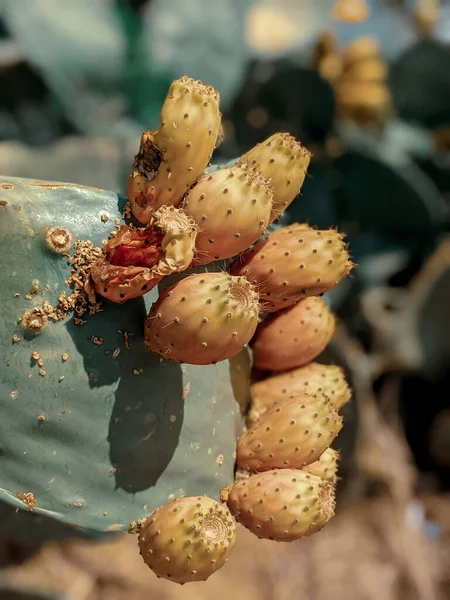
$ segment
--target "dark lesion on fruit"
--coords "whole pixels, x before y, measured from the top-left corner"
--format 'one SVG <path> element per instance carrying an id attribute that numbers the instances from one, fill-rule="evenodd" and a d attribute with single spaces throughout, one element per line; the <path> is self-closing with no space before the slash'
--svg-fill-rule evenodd
<path id="1" fill-rule="evenodd" d="M 145 176 L 150 181 L 156 176 L 162 161 L 162 154 L 158 147 L 153 142 L 153 135 L 149 132 L 145 132 L 142 137 L 139 151 L 135 157 L 134 164 L 134 170 Z"/>

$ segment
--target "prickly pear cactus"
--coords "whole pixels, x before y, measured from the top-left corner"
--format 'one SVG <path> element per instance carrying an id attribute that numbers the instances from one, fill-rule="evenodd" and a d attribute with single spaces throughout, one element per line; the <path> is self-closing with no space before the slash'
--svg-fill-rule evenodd
<path id="1" fill-rule="evenodd" d="M 67 259 L 78 248 L 78 269 L 83 269 L 83 254 L 96 252 L 87 241 L 99 248 L 114 228 L 124 222 L 122 215 L 126 200 L 111 192 L 67 184 L 0 177 L 1 304 L 0 435 L 0 535 L 39 540 L 76 534 L 97 535 L 112 531 L 125 531 L 175 496 L 204 494 L 219 499 L 220 490 L 233 482 L 236 442 L 242 424 L 238 405 L 233 394 L 228 362 L 200 367 L 172 362 L 148 351 L 143 342 L 144 320 L 158 293 L 157 287 L 144 296 L 119 305 L 104 299 L 83 314 L 83 303 L 71 314 L 64 314 L 71 303 L 71 290 L 66 282 L 74 266 Z"/>
<path id="2" fill-rule="evenodd" d="M 247 347 L 252 344 L 256 368 L 283 371 L 306 365 L 324 349 L 333 334 L 334 318 L 318 295 L 333 287 L 354 268 L 340 233 L 316 231 L 302 224 L 282 229 L 259 242 L 246 256 L 241 254 L 298 194 L 311 155 L 291 137 L 279 133 L 254 149 L 249 165 L 203 174 L 220 134 L 219 94 L 210 87 L 185 77 L 172 84 L 161 112 L 160 129 L 144 133 L 128 184 L 128 202 L 113 193 L 69 184 L 0 179 L 2 220 L 0 230 L 3 283 L 0 293 L 3 320 L 0 337 L 3 367 L 0 380 L 0 535 L 41 539 L 78 532 L 88 535 L 139 529 L 141 557 L 157 575 L 182 584 L 206 579 L 226 562 L 235 542 L 235 517 L 260 537 L 287 542 L 319 531 L 334 514 L 334 477 L 325 461 L 318 463 L 342 428 L 342 420 L 331 400 L 319 391 L 307 400 L 307 393 L 273 403 L 243 434 L 241 415 L 251 404 L 251 368 Z M 312 334 L 305 349 L 297 345 L 307 326 Z M 247 482 L 233 484 L 235 461 Z M 235 257 L 230 268 L 207 263 Z M 259 325 L 261 311 L 274 313 L 285 308 Z M 300 470 L 309 464 L 320 476 Z M 289 495 L 299 501 L 288 511 Z M 275 475 L 285 491 L 279 497 Z M 285 517 L 274 519 L 281 506 Z M 231 514 L 220 502 L 228 501 Z M 295 170 L 287 166 L 297 158 Z"/>

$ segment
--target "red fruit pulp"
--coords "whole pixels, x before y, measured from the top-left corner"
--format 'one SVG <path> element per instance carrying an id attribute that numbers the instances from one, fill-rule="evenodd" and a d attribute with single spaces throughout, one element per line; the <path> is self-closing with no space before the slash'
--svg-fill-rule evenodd
<path id="1" fill-rule="evenodd" d="M 151 229 L 147 230 L 133 230 L 131 233 L 131 241 L 120 245 L 114 248 L 112 254 L 109 258 L 109 262 L 113 265 L 126 267 L 133 266 L 152 268 L 159 262 L 161 253 L 161 245 L 164 236 L 160 232 Z"/>

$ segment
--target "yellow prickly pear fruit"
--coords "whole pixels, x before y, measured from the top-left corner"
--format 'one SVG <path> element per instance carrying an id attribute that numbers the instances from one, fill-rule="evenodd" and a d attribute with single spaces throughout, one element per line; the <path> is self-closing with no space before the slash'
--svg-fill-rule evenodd
<path id="1" fill-rule="evenodd" d="M 160 128 L 154 132 L 146 132 L 142 135 L 139 152 L 136 156 L 128 184 L 128 196 L 131 203 L 133 215 L 143 224 L 148 224 L 154 211 L 165 204 L 179 205 L 184 195 L 204 171 L 209 162 L 220 132 L 221 118 L 219 107 L 219 93 L 212 87 L 187 77 L 172 82 L 162 109 Z"/>
<path id="2" fill-rule="evenodd" d="M 139 537 L 140 552 L 146 564 L 159 576 L 180 584 L 205 580 L 224 565 L 235 544 L 236 535 L 235 531 L 236 527 L 235 521 L 226 506 L 206 496 L 183 497 L 166 504 L 155 511 L 144 522 Z"/>
<path id="3" fill-rule="evenodd" d="M 249 471 L 262 471 L 275 468 L 301 468 L 317 460 L 331 444 L 338 434 L 342 427 L 342 419 L 328 400 L 319 393 L 306 401 L 302 396 L 293 398 L 286 402 L 275 404 L 267 410 L 256 424 L 241 435 L 238 441 L 237 463 L 240 467 Z"/>
<path id="4" fill-rule="evenodd" d="M 327 448 L 317 461 L 303 467 L 302 470 L 319 477 L 327 481 L 335 481 L 337 472 L 337 464 L 339 457 L 339 453 L 332 448 Z"/>
<path id="5" fill-rule="evenodd" d="M 268 180 L 273 190 L 273 205 L 270 218 L 270 223 L 277 219 L 285 209 L 289 206 L 299 193 L 303 184 L 311 158 L 311 153 L 290 135 L 286 133 L 276 133 L 250 150 L 241 158 L 240 162 L 258 168 L 263 176 Z"/>
<path id="6" fill-rule="evenodd" d="M 337 0 L 333 8 L 333 15 L 336 20 L 349 23 L 361 23 L 367 20 L 369 13 L 369 9 L 365 1 L 366 0 Z"/>
<path id="7" fill-rule="evenodd" d="M 243 162 L 231 168 L 220 170 L 210 175 L 204 175 L 189 192 L 182 205 L 185 212 L 197 223 L 199 230 L 196 241 L 196 264 L 204 264 L 234 256 L 244 251 L 264 234 L 269 223 L 272 206 L 273 190 L 265 178 L 255 168 L 250 168 Z"/>
<path id="8" fill-rule="evenodd" d="M 243 255 L 234 261 L 230 269 L 231 274 L 245 276 L 260 289 L 262 303 L 265 311 L 271 312 L 286 308 L 308 296 L 317 296 L 331 289 L 350 273 L 354 265 L 346 249 L 344 235 L 332 230 L 315 230 L 298 223 L 275 230 Z"/>
<path id="9" fill-rule="evenodd" d="M 152 307 L 145 323 L 145 342 L 152 351 L 160 354 L 167 359 L 190 364 L 205 365 L 228 359 L 237 354 L 245 347 L 253 336 L 259 319 L 259 299 L 255 288 L 243 277 L 235 277 L 220 272 L 190 275 L 167 289 L 162 293 Z"/>
<path id="10" fill-rule="evenodd" d="M 339 366 L 321 364 L 312 362 L 304 366 L 285 372 L 275 374 L 268 378 L 254 383 L 251 387 L 252 404 L 247 419 L 248 424 L 254 424 L 265 411 L 269 407 L 276 402 L 285 402 L 293 396 L 308 394 L 308 398 L 319 392 L 323 393 L 330 401 L 337 410 L 350 401 L 352 393 L 342 370 Z"/>
<path id="11" fill-rule="evenodd" d="M 228 496 L 227 505 L 237 521 L 259 537 L 280 542 L 290 542 L 317 532 L 334 516 L 335 504 L 335 492 L 332 484 L 314 475 L 294 469 L 281 469 L 257 474 L 235 483 Z"/>

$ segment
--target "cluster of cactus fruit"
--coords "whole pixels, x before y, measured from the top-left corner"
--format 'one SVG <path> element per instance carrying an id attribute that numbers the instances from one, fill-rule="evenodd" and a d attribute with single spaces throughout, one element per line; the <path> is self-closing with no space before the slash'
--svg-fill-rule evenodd
<path id="1" fill-rule="evenodd" d="M 353 267 L 341 234 L 333 230 L 319 231 L 302 223 L 264 233 L 298 195 L 304 181 L 311 154 L 288 134 L 275 134 L 243 156 L 235 166 L 204 175 L 220 131 L 220 117 L 217 92 L 185 78 L 173 84 L 162 112 L 161 129 L 144 133 L 129 184 L 128 194 L 133 215 L 152 232 L 154 215 L 168 204 L 176 207 L 179 222 L 186 222 L 185 239 L 179 229 L 171 244 L 183 243 L 186 251 L 172 267 L 174 271 L 219 260 L 234 258 L 226 272 L 191 274 L 163 291 L 145 321 L 145 340 L 151 350 L 178 362 L 205 365 L 231 358 L 251 343 L 255 367 L 282 372 L 252 386 L 253 403 L 247 422 L 248 428 L 238 440 L 237 463 L 242 475 L 232 488 L 223 489 L 222 504 L 205 496 L 180 498 L 156 510 L 142 525 L 139 539 L 142 556 L 157 575 L 182 583 L 205 579 L 225 563 L 235 541 L 235 519 L 260 537 L 287 542 L 318 531 L 334 513 L 334 489 L 338 454 L 330 446 L 343 425 L 337 410 L 351 398 L 340 368 L 311 362 L 325 349 L 334 331 L 335 318 L 319 296 L 337 284 Z M 147 290 L 127 279 L 126 284 L 143 294 Z M 109 285 L 98 292 L 113 297 Z M 141 252 L 155 252 L 149 243 Z M 142 269 L 153 268 L 142 263 Z"/>
<path id="2" fill-rule="evenodd" d="M 232 358 L 250 345 L 255 368 L 273 372 L 272 376 L 252 384 L 252 405 L 247 416 L 247 426 L 237 443 L 237 465 L 241 471 L 232 488 L 223 488 L 220 501 L 204 496 L 182 496 L 160 507 L 142 522 L 139 535 L 140 552 L 146 562 L 157 575 L 179 583 L 204 580 L 224 564 L 235 543 L 236 520 L 260 537 L 278 541 L 291 541 L 320 530 L 334 513 L 334 491 L 338 453 L 330 447 L 343 425 L 338 411 L 351 397 L 340 368 L 311 362 L 325 349 L 334 331 L 335 318 L 320 296 L 341 281 L 353 268 L 342 234 L 334 230 L 320 231 L 301 223 L 267 232 L 268 228 L 298 195 L 306 174 L 311 154 L 289 134 L 275 134 L 246 153 L 236 164 L 207 174 L 206 170 L 222 133 L 218 91 L 186 76 L 172 84 L 162 110 L 159 130 L 144 133 L 128 183 L 128 223 L 117 227 L 100 251 L 90 251 L 74 278 L 78 290 L 72 304 L 62 297 L 64 308 L 74 308 L 80 299 L 95 316 L 98 294 L 118 305 L 146 294 L 167 276 L 221 260 L 226 261 L 222 271 L 186 274 L 159 294 L 143 323 L 145 344 L 152 351 L 171 361 L 194 365 L 209 365 Z M 58 319 L 48 306 L 34 309 L 31 320 L 22 318 L 22 327 L 37 320 Z M 65 253 L 67 244 L 60 234 L 52 236 L 55 251 Z"/>

